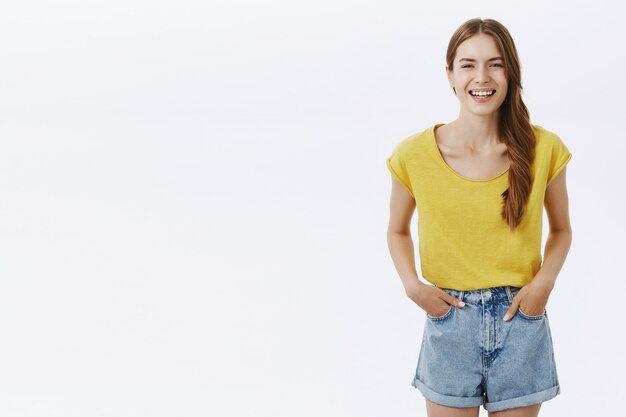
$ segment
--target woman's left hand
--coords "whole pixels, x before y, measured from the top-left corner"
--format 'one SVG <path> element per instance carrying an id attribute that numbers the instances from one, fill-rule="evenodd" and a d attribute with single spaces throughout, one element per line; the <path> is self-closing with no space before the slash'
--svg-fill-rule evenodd
<path id="1" fill-rule="evenodd" d="M 513 299 L 510 307 L 505 315 L 504 320 L 507 321 L 514 316 L 519 306 L 525 315 L 534 316 L 542 315 L 545 311 L 549 296 L 552 289 L 549 285 L 545 285 L 542 281 L 533 280 L 533 281 L 520 289 L 520 290 Z"/>

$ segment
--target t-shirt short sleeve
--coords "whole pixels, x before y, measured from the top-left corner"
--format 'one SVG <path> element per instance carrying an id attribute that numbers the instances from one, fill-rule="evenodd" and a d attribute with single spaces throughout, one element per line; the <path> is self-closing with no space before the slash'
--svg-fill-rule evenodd
<path id="1" fill-rule="evenodd" d="M 553 142 L 552 146 L 549 170 L 547 182 L 548 186 L 554 178 L 559 174 L 571 159 L 572 155 L 568 148 L 558 136 L 556 136 L 556 140 Z"/>
<path id="2" fill-rule="evenodd" d="M 386 159 L 386 164 L 389 170 L 392 174 L 399 182 L 403 184 L 410 194 L 414 197 L 411 185 L 410 179 L 406 165 L 403 153 L 403 142 L 402 144 L 397 145 L 390 156 Z"/>

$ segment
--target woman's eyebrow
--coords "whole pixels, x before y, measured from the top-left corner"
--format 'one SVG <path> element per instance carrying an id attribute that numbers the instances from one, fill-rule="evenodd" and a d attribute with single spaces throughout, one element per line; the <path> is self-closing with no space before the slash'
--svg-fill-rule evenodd
<path id="1" fill-rule="evenodd" d="M 476 61 L 475 59 L 467 58 L 462 58 L 457 62 L 466 61 L 474 62 Z M 487 60 L 487 61 L 502 60 L 503 60 L 503 58 L 499 56 L 498 57 L 494 57 Z"/>

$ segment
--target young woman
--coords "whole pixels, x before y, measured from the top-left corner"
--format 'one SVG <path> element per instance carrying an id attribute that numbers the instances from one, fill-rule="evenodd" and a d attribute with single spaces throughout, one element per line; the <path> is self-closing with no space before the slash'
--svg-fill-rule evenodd
<path id="1" fill-rule="evenodd" d="M 542 402 L 555 397 L 560 390 L 546 305 L 571 244 L 572 234 L 569 218 L 565 167 L 572 155 L 559 136 L 540 126 L 531 124 L 528 111 L 523 101 L 519 58 L 511 35 L 502 24 L 492 19 L 471 19 L 457 29 L 448 45 L 446 70 L 450 85 L 460 104 L 459 117 L 450 123 L 438 123 L 399 142 L 386 162 L 392 178 L 388 242 L 391 255 L 408 297 L 425 311 L 425 325 L 416 371 L 410 383 L 424 395 L 429 417 L 478 416 L 480 404 L 493 416 L 524 417 L 537 416 Z M 422 277 L 432 285 L 420 281 L 416 271 L 410 224 L 415 208 L 418 213 L 419 253 Z M 549 222 L 549 234 L 542 262 L 541 247 L 543 211 L 545 205 Z"/>

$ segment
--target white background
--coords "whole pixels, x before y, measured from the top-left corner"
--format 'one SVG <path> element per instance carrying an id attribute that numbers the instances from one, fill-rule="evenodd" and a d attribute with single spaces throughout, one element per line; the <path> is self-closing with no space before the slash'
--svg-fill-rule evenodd
<path id="1" fill-rule="evenodd" d="M 444 71 L 446 46 L 456 27 L 472 17 L 496 18 L 512 32 L 522 62 L 524 98 L 534 122 L 558 134 L 574 154 L 567 168 L 574 242 L 548 304 L 562 393 L 542 406 L 541 416 L 609 416 L 624 410 L 623 302 L 626 286 L 622 265 L 624 241 L 624 37 L 623 13 L 611 2 L 549 2 L 284 1 L 4 1 L 0 7 L 1 66 L 0 95 L 0 416 L 121 416 L 424 416 L 424 397 L 411 386 L 426 313 L 406 297 L 388 252 L 386 236 L 391 178 L 384 161 L 399 141 L 436 123 L 455 120 L 459 104 L 448 85 Z"/>

